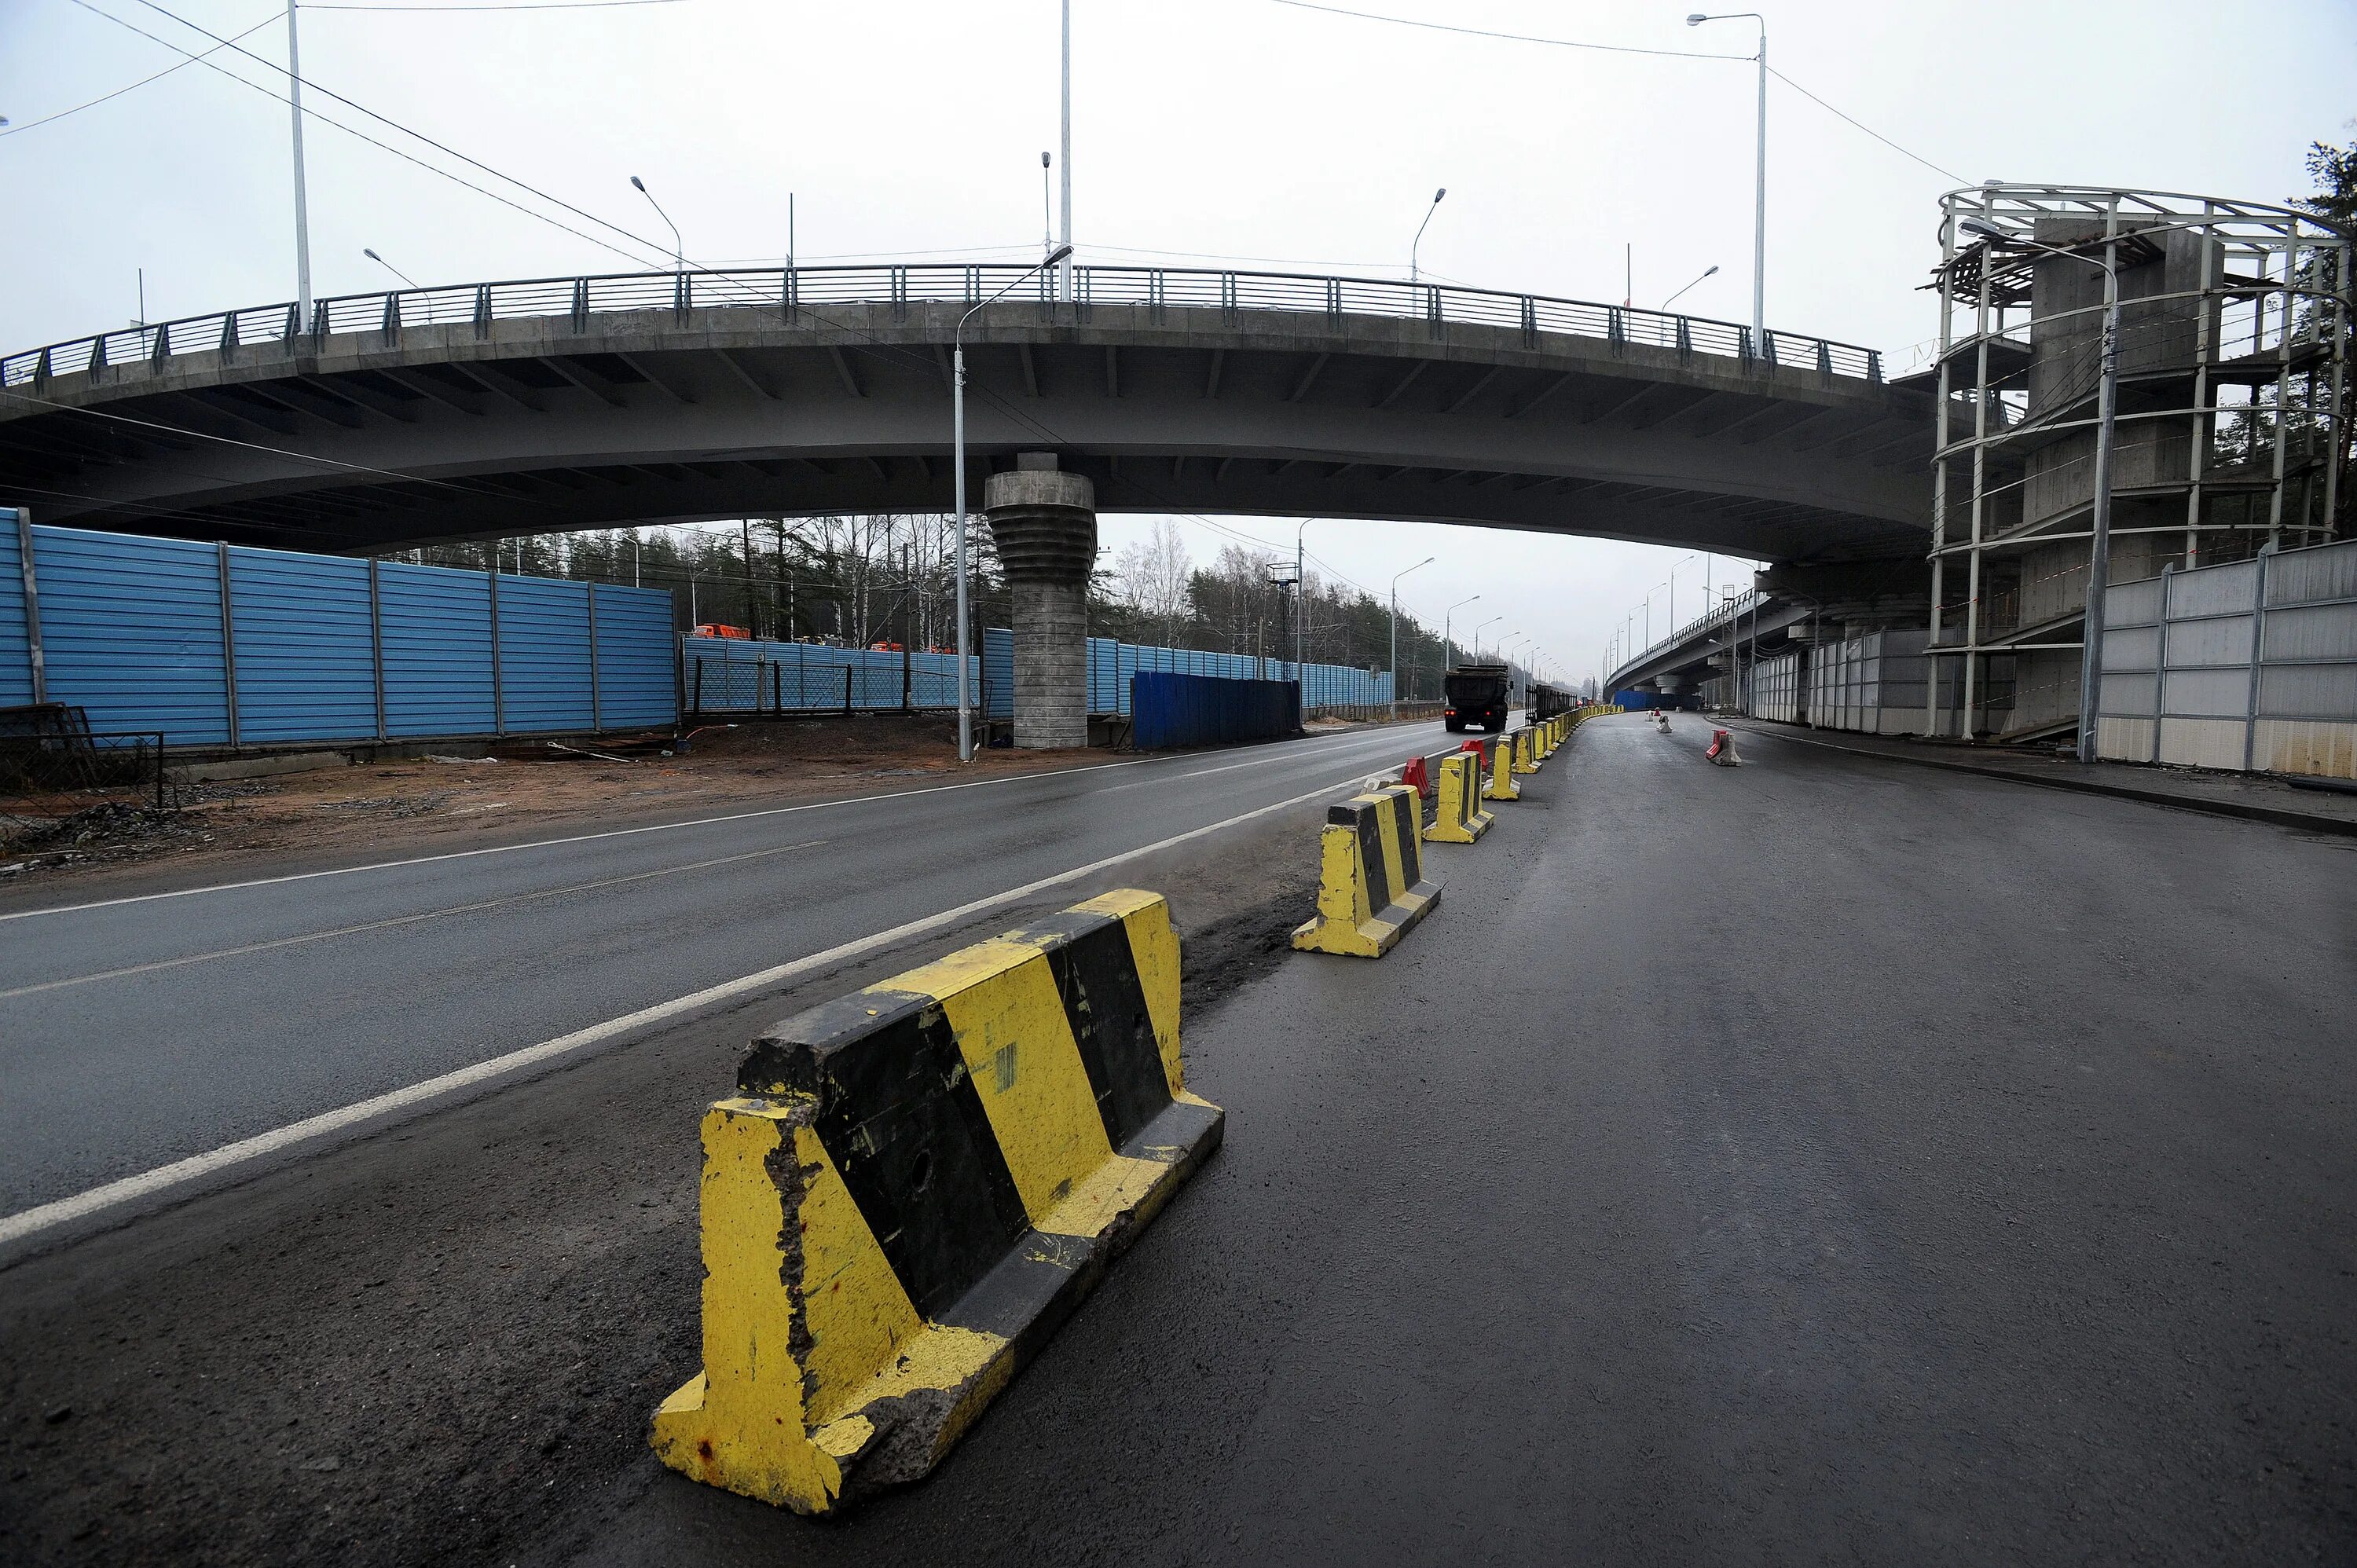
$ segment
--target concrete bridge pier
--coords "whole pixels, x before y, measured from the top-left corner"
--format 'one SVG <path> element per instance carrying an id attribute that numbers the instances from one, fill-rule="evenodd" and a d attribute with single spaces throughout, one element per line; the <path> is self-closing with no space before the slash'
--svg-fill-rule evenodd
<path id="1" fill-rule="evenodd" d="M 1086 640 L 1085 593 L 1096 553 L 1095 493 L 1090 478 L 1059 469 L 1054 453 L 1019 453 L 1015 470 L 988 476 L 985 488 L 985 514 L 1012 593 L 1014 656 L 1014 746 L 1037 749 L 1084 746 L 1087 743 Z"/>

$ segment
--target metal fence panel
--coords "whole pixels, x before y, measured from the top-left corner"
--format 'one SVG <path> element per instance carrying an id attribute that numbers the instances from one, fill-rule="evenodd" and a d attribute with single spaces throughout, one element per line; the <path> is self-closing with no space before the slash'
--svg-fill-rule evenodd
<path id="1" fill-rule="evenodd" d="M 2336 604 L 2272 607 L 2266 615 L 2264 656 L 2270 661 L 2357 659 L 2357 605 Z"/>
<path id="2" fill-rule="evenodd" d="M 489 734 L 496 729 L 490 578 L 485 573 L 385 562 L 378 566 L 387 735 L 395 737 Z"/>
<path id="3" fill-rule="evenodd" d="M 1133 746 L 1139 750 L 1235 743 L 1294 734 L 1298 721 L 1299 693 L 1295 682 L 1163 672 L 1142 672 L 1133 678 Z"/>
<path id="4" fill-rule="evenodd" d="M 506 729 L 511 733 L 586 730 L 594 726 L 594 709 L 591 702 L 587 584 L 576 582 L 501 575 L 498 580 L 500 691 Z"/>
<path id="5" fill-rule="evenodd" d="M 225 557 L 231 587 L 239 739 L 243 744 L 374 738 L 377 732 L 375 634 L 370 597 L 368 564 L 364 560 L 231 546 Z"/>
<path id="6" fill-rule="evenodd" d="M 2257 562 L 2247 561 L 2172 574 L 2169 579 L 2168 613 L 2173 618 L 2250 612 L 2256 603 Z"/>
<path id="7" fill-rule="evenodd" d="M 2167 660 L 2172 669 L 2208 666 L 2233 665 L 2246 670 L 2252 654 L 2254 618 L 2247 614 L 2170 622 L 2167 628 Z M 2114 650 L 2108 634 L 2105 642 L 2104 662 L 2107 672 L 2114 663 Z M 2155 639 L 2157 646 L 2158 631 L 2147 630 L 2139 634 Z"/>
<path id="8" fill-rule="evenodd" d="M 2258 711 L 2264 717 L 2357 723 L 2357 662 L 2298 665 L 2270 665 L 2262 670 Z"/>
<path id="9" fill-rule="evenodd" d="M 84 707 L 93 731 L 162 731 L 167 745 L 219 745 L 231 739 L 218 549 L 212 544 L 38 526 L 33 531 L 49 701 Z"/>
<path id="10" fill-rule="evenodd" d="M 2249 672 L 2246 669 L 2172 669 L 2164 675 L 2164 716 L 2243 718 L 2247 712 L 2250 691 Z"/>
<path id="11" fill-rule="evenodd" d="M 675 639 L 670 594 L 602 584 L 594 585 L 598 722 L 605 728 L 663 726 L 674 722 L 677 711 L 673 656 Z"/>
<path id="12" fill-rule="evenodd" d="M 2270 607 L 2337 599 L 2357 598 L 2357 550 L 2329 546 L 2280 553 L 2271 559 L 2267 579 L 2266 602 Z"/>

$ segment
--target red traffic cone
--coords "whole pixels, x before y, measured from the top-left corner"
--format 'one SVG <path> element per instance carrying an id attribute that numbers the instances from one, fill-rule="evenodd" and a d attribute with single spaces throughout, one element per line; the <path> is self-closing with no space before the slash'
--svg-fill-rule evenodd
<path id="1" fill-rule="evenodd" d="M 1419 755 L 1409 759 L 1403 769 L 1401 783 L 1416 788 L 1421 797 L 1430 797 L 1435 790 L 1427 773 L 1424 757 Z"/>
<path id="2" fill-rule="evenodd" d="M 1464 741 L 1460 746 L 1460 752 L 1468 752 L 1481 753 L 1485 751 L 1484 742 L 1476 738 Z"/>

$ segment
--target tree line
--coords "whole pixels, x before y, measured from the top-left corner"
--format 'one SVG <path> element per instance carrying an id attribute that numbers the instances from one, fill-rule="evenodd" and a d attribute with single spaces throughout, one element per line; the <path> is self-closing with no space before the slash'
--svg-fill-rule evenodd
<path id="1" fill-rule="evenodd" d="M 955 520 L 944 513 L 741 519 L 726 524 L 636 527 L 447 543 L 396 553 L 398 558 L 425 564 L 669 589 L 681 629 L 716 623 L 761 638 L 860 648 L 884 645 L 953 650 L 955 642 Z M 1297 599 L 1288 561 L 1272 553 L 1227 544 L 1209 565 L 1194 562 L 1176 525 L 1162 519 L 1147 538 L 1101 562 L 1088 586 L 1089 635 L 1133 642 L 1261 657 L 1275 679 L 1296 657 L 1296 611 L 1305 661 L 1381 671 L 1391 668 L 1389 605 L 1361 587 L 1308 572 Z M 1448 657 L 1439 632 L 1403 608 L 1397 624 L 1402 698 L 1437 698 Z M 976 628 L 1010 625 L 1011 599 L 987 530 L 977 519 L 969 529 L 970 596 Z M 1469 625 L 1452 625 L 1458 659 L 1470 659 Z"/>

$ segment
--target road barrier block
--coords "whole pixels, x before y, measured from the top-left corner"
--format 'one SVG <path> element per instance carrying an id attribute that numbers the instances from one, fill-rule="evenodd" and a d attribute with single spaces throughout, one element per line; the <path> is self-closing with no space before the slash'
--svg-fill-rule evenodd
<path id="1" fill-rule="evenodd" d="M 1555 734 L 1552 720 L 1543 721 L 1534 727 L 1533 734 L 1533 746 L 1534 761 L 1543 764 L 1555 751 Z"/>
<path id="2" fill-rule="evenodd" d="M 1533 754 L 1530 731 L 1524 728 L 1514 731 L 1511 737 L 1511 770 L 1513 775 L 1528 775 L 1537 772 L 1538 763 Z"/>
<path id="3" fill-rule="evenodd" d="M 703 1370 L 656 1411 L 650 1441 L 663 1463 L 705 1483 L 813 1514 L 931 1470 L 1221 1139 L 1223 1112 L 1184 1090 L 1178 1050 L 1179 947 L 1161 896 L 1124 889 L 785 1020 L 758 1039 L 739 1071 L 738 1096 L 714 1103 L 702 1122 Z"/>
<path id="4" fill-rule="evenodd" d="M 1475 843 L 1494 822 L 1495 817 L 1480 806 L 1480 758 L 1478 752 L 1458 751 L 1441 759 L 1436 820 L 1425 834 L 1428 841 L 1460 844 Z"/>
<path id="5" fill-rule="evenodd" d="M 1740 761 L 1731 732 L 1723 728 L 1714 730 L 1712 742 L 1706 753 L 1706 757 L 1715 764 L 1724 766 L 1740 766 Z"/>
<path id="6" fill-rule="evenodd" d="M 1394 784 L 1330 808 L 1321 836 L 1321 872 L 1317 913 L 1292 933 L 1293 948 L 1375 959 L 1389 950 L 1436 903 L 1442 887 L 1424 875 L 1421 859 L 1421 803 L 1415 789 Z"/>
<path id="7" fill-rule="evenodd" d="M 1520 799 L 1521 791 L 1512 776 L 1514 771 L 1512 766 L 1512 744 L 1510 736 L 1500 736 L 1492 743 L 1490 753 L 1491 771 L 1481 791 L 1484 800 L 1515 800 Z"/>

